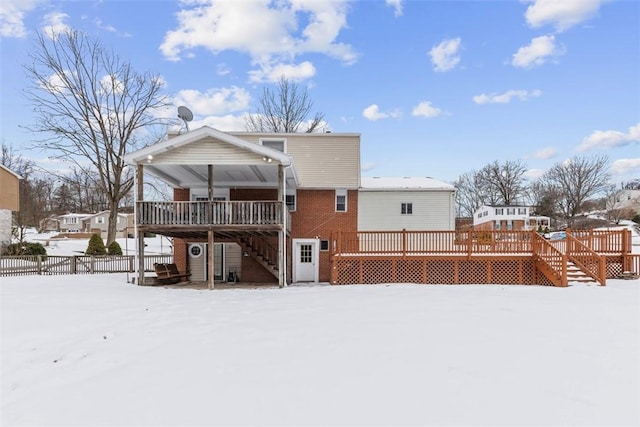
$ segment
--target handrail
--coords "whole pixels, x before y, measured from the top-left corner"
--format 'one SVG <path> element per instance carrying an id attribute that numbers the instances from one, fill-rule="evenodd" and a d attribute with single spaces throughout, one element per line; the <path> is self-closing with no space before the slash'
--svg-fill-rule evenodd
<path id="1" fill-rule="evenodd" d="M 535 262 L 542 264 L 540 270 L 555 286 L 568 286 L 567 265 L 567 256 L 555 247 L 549 242 L 537 233 L 533 233 L 532 253 Z"/>
<path id="2" fill-rule="evenodd" d="M 143 201 L 138 203 L 138 225 L 262 225 L 283 225 L 283 202 L 277 201 L 185 201 L 164 202 L 160 201 L 154 202 Z"/>
<path id="3" fill-rule="evenodd" d="M 606 259 L 589 247 L 574 237 L 571 231 L 567 229 L 567 251 L 566 251 L 568 259 L 578 266 L 583 272 L 599 282 L 602 286 L 606 286 Z"/>

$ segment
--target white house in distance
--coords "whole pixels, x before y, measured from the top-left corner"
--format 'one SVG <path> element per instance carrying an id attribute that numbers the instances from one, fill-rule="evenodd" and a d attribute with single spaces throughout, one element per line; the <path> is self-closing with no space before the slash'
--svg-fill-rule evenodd
<path id="1" fill-rule="evenodd" d="M 473 230 L 502 231 L 536 230 L 540 227 L 544 228 L 550 226 L 550 218 L 546 216 L 531 216 L 532 208 L 527 206 L 517 205 L 483 205 L 474 213 L 473 220 Z"/>
<path id="2" fill-rule="evenodd" d="M 81 232 L 83 229 L 83 220 L 92 214 L 72 213 L 62 215 L 58 216 L 59 224 L 59 231 L 63 233 Z"/>
<path id="3" fill-rule="evenodd" d="M 405 229 L 409 231 L 424 230 L 455 230 L 455 187 L 450 184 L 427 177 L 361 177 L 361 186 L 358 193 L 358 231 L 384 231 Z"/>

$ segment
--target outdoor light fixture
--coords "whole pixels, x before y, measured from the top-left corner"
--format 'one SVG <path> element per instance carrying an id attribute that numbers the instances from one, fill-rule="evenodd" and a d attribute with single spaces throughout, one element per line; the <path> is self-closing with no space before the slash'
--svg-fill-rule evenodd
<path id="1" fill-rule="evenodd" d="M 153 159 L 153 156 L 152 155 L 148 155 L 147 158 L 147 163 L 151 163 Z"/>
<path id="2" fill-rule="evenodd" d="M 266 163 L 271 163 L 272 161 L 272 159 L 267 157 L 263 157 L 263 161 L 268 162 Z"/>

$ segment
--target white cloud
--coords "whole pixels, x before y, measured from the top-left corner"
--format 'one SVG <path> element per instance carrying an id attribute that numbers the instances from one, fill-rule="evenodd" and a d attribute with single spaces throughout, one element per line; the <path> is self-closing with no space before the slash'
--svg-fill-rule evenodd
<path id="1" fill-rule="evenodd" d="M 526 171 L 523 174 L 525 178 L 530 180 L 534 180 L 541 177 L 545 172 L 545 170 L 537 169 L 530 169 Z"/>
<path id="2" fill-rule="evenodd" d="M 508 90 L 507 92 L 500 94 L 493 93 L 491 94 L 485 94 L 477 95 L 472 98 L 475 103 L 480 105 L 494 103 L 500 103 L 505 104 L 510 102 L 512 98 L 516 97 L 523 101 L 525 101 L 533 97 L 538 97 L 543 93 L 539 90 L 528 91 L 526 90 Z"/>
<path id="3" fill-rule="evenodd" d="M 625 175 L 631 173 L 640 173 L 640 158 L 632 158 L 630 159 L 621 159 L 615 160 L 612 164 L 611 168 L 611 172 L 616 175 Z"/>
<path id="4" fill-rule="evenodd" d="M 525 15 L 526 20 L 529 25 L 534 28 L 538 28 L 548 24 L 554 26 L 557 31 L 563 31 L 580 23 L 594 16 L 598 11 L 604 0 L 536 0 L 527 9 Z"/>
<path id="5" fill-rule="evenodd" d="M 236 111 L 243 111 L 248 109 L 250 105 L 250 95 L 245 89 L 234 86 L 227 88 L 216 88 L 210 89 L 203 93 L 197 90 L 180 90 L 174 99 L 174 105 L 186 105 L 195 115 L 204 116 L 211 116 L 223 114 Z"/>
<path id="6" fill-rule="evenodd" d="M 401 116 L 400 112 L 396 110 L 387 113 L 379 111 L 379 106 L 376 104 L 372 104 L 364 109 L 362 115 L 369 120 L 374 121 L 382 119 L 393 118 L 397 118 Z"/>
<path id="7" fill-rule="evenodd" d="M 44 18 L 45 24 L 42 29 L 43 33 L 47 35 L 50 39 L 54 39 L 60 34 L 71 29 L 64 21 L 69 18 L 69 15 L 61 12 L 53 12 L 48 14 Z"/>
<path id="8" fill-rule="evenodd" d="M 336 41 L 340 31 L 347 26 L 346 19 L 348 5 L 346 0 L 339 0 L 328 2 L 301 0 L 285 0 L 276 2 L 254 1 L 220 2 L 188 1 L 181 2 L 185 8 L 178 13 L 178 25 L 176 29 L 166 33 L 160 49 L 164 56 L 171 60 L 179 60 L 188 55 L 198 48 L 204 48 L 215 54 L 225 50 L 235 50 L 248 54 L 255 65 L 264 66 L 278 62 L 289 63 L 298 55 L 306 53 L 321 53 L 338 59 L 347 64 L 355 63 L 357 56 L 351 46 Z"/>
<path id="9" fill-rule="evenodd" d="M 604 131 L 596 130 L 586 137 L 576 149 L 576 151 L 585 151 L 596 148 L 609 148 L 625 146 L 634 143 L 640 142 L 640 122 L 634 126 L 630 127 L 627 133 L 613 130 Z"/>
<path id="10" fill-rule="evenodd" d="M 386 5 L 394 8 L 394 16 L 397 17 L 402 16 L 403 12 L 403 3 L 402 5 L 403 0 L 386 0 Z"/>
<path id="11" fill-rule="evenodd" d="M 223 131 L 246 131 L 245 116 L 244 114 L 239 116 L 230 115 L 218 116 L 210 116 L 198 121 L 196 120 L 189 124 L 190 129 L 196 129 L 203 126 L 208 126 Z"/>
<path id="12" fill-rule="evenodd" d="M 445 40 L 436 46 L 433 47 L 429 52 L 435 71 L 442 72 L 453 69 L 460 61 L 459 51 L 461 47 L 461 38 L 459 38 Z"/>
<path id="13" fill-rule="evenodd" d="M 272 82 L 276 82 L 283 76 L 292 81 L 301 81 L 313 77 L 316 73 L 316 69 L 312 63 L 308 61 L 305 61 L 299 64 L 288 64 L 264 65 L 258 70 L 249 71 L 249 80 L 255 83 Z"/>
<path id="14" fill-rule="evenodd" d="M 374 162 L 366 162 L 361 165 L 361 171 L 366 172 L 364 171 L 369 171 L 375 169 L 377 166 L 378 165 Z"/>
<path id="15" fill-rule="evenodd" d="M 442 110 L 431 105 L 431 102 L 427 101 L 423 101 L 418 104 L 412 111 L 412 116 L 431 118 L 436 117 L 442 114 Z"/>
<path id="16" fill-rule="evenodd" d="M 535 152 L 532 156 L 533 158 L 546 160 L 555 157 L 557 153 L 557 149 L 550 147 L 545 147 Z"/>
<path id="17" fill-rule="evenodd" d="M 513 55 L 511 63 L 513 66 L 523 68 L 530 68 L 544 64 L 550 58 L 556 57 L 564 54 L 564 48 L 560 47 L 555 44 L 555 36 L 551 35 L 537 37 L 532 39 L 530 44 L 522 47 Z"/>
<path id="18" fill-rule="evenodd" d="M 24 19 L 26 14 L 37 8 L 41 0 L 2 0 L 0 3 L 0 37 L 21 38 L 27 36 L 27 31 L 24 25 Z"/>

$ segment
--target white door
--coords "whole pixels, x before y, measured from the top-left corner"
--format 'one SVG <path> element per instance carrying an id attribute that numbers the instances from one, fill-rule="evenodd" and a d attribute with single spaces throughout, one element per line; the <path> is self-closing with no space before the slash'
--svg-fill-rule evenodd
<path id="1" fill-rule="evenodd" d="M 294 282 L 318 282 L 318 261 L 319 249 L 318 240 L 314 239 L 294 239 L 294 255 L 295 259 L 294 266 Z"/>

